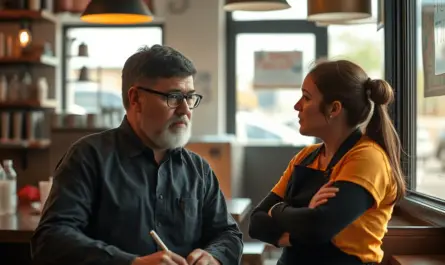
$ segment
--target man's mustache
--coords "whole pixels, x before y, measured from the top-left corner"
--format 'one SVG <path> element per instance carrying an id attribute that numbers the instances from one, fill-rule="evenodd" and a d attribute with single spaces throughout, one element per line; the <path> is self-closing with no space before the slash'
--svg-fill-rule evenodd
<path id="1" fill-rule="evenodd" d="M 189 125 L 190 121 L 187 116 L 183 116 L 179 117 L 175 117 L 171 119 L 168 123 L 168 127 L 169 126 L 175 123 L 179 123 L 181 122 L 185 124 L 187 126 Z"/>

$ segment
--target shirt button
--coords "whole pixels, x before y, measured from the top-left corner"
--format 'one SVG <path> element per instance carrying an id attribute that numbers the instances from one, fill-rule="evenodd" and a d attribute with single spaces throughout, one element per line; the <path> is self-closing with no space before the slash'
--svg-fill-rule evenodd
<path id="1" fill-rule="evenodd" d="M 161 227 L 161 223 L 159 222 L 157 222 L 156 226 L 159 227 Z"/>
<path id="2" fill-rule="evenodd" d="M 163 200 L 163 195 L 161 194 L 157 197 L 161 200 Z"/>

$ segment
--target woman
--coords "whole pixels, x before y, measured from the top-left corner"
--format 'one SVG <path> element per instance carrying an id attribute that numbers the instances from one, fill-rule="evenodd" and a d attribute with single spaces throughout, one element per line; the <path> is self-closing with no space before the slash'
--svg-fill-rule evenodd
<path id="1" fill-rule="evenodd" d="M 405 186 L 400 164 L 400 141 L 388 114 L 387 106 L 394 99 L 392 88 L 385 80 L 371 80 L 363 69 L 351 62 L 344 60 L 319 63 L 313 68 L 305 78 L 302 88 L 303 95 L 293 108 L 299 112 L 300 134 L 317 137 L 322 140 L 322 144 L 306 147 L 292 159 L 278 182 L 272 190 L 253 211 L 250 221 L 249 234 L 252 237 L 285 249 L 278 263 L 282 265 L 317 264 L 336 264 L 347 265 L 380 263 L 383 257 L 381 246 L 394 205 L 405 193 Z"/>

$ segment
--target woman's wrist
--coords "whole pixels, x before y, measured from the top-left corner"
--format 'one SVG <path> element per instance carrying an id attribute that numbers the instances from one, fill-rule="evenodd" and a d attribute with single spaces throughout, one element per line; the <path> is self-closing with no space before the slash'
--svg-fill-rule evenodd
<path id="1" fill-rule="evenodd" d="M 272 216 L 272 212 L 275 207 L 284 203 L 283 201 L 281 202 L 279 202 L 275 204 L 269 209 L 268 214 L 271 218 Z"/>

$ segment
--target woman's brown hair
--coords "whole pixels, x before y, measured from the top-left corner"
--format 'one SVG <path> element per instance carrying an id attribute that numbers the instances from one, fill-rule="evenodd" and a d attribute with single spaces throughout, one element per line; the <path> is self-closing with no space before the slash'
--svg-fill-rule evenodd
<path id="1" fill-rule="evenodd" d="M 338 100 L 346 111 L 348 125 L 352 127 L 357 127 L 361 125 L 369 119 L 369 114 L 374 104 L 374 109 L 369 121 L 365 129 L 365 134 L 380 145 L 389 157 L 389 162 L 393 172 L 393 177 L 397 187 L 397 191 L 396 202 L 403 198 L 406 192 L 405 178 L 401 168 L 401 146 L 400 139 L 390 118 L 388 112 L 388 106 L 394 99 L 394 93 L 392 88 L 385 80 L 377 79 L 370 79 L 365 71 L 359 66 L 347 60 L 340 60 L 336 61 L 327 61 L 316 64 L 309 73 L 313 81 L 323 96 L 323 101 L 320 107 L 322 112 L 326 113 L 326 105 Z"/>

